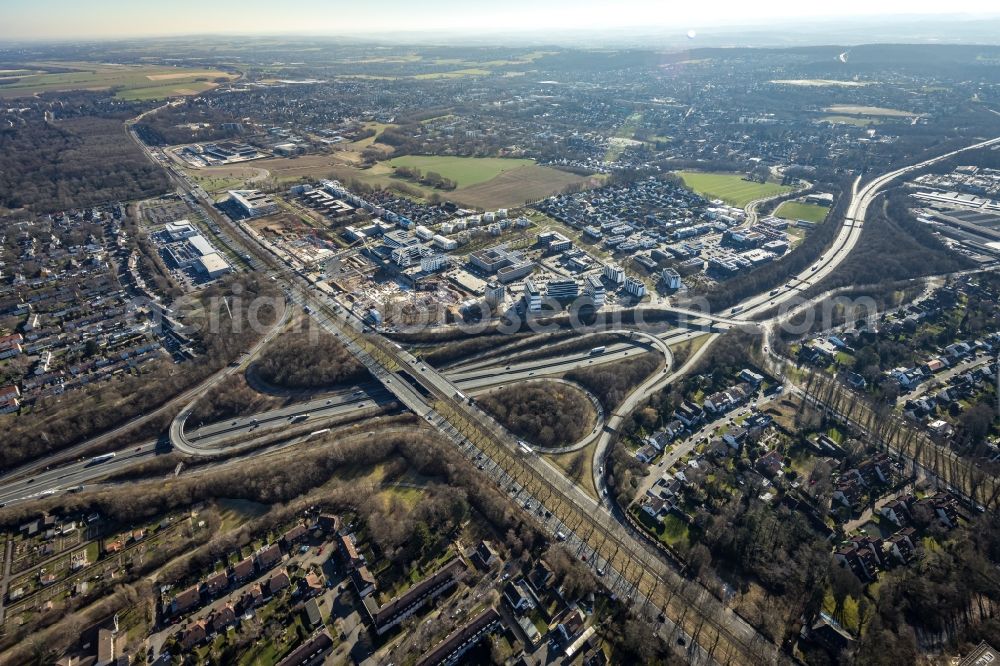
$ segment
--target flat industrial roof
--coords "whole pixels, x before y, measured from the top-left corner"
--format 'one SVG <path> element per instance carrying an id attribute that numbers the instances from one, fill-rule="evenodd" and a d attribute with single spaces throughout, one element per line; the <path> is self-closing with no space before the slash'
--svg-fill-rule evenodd
<path id="1" fill-rule="evenodd" d="M 201 257 L 199 261 L 205 272 L 210 273 L 228 269 L 230 264 L 217 253 L 211 253 Z"/>
<path id="2" fill-rule="evenodd" d="M 189 244 L 196 252 L 204 257 L 204 256 L 216 253 L 216 249 L 199 233 L 188 238 L 187 240 Z"/>

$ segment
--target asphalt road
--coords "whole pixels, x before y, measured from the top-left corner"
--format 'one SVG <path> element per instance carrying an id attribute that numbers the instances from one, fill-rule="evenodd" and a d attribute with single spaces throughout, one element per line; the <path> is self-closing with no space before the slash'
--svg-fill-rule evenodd
<path id="1" fill-rule="evenodd" d="M 368 366 L 379 382 L 403 404 L 438 428 L 473 459 L 478 460 L 480 469 L 494 477 L 501 486 L 509 485 L 509 490 L 518 502 L 524 493 L 501 466 L 474 451 L 475 447 L 456 431 L 451 423 L 435 413 L 422 391 L 429 391 L 461 401 L 460 384 L 431 368 L 401 348 L 385 348 L 386 341 L 376 336 L 363 340 L 347 329 L 364 330 L 364 326 L 353 313 L 341 312 L 335 322 L 322 309 L 310 313 L 320 324 L 342 339 L 351 351 Z M 884 186 L 896 177 L 968 150 L 1000 142 L 997 138 L 879 176 L 860 189 L 857 180 L 847 216 L 833 245 L 817 262 L 774 292 L 747 299 L 729 313 L 741 320 L 760 314 L 789 299 L 831 274 L 848 255 L 860 238 L 866 211 Z M 111 461 L 100 463 L 82 461 L 54 470 L 43 471 L 32 478 L 17 481 L 20 487 L 4 486 L 0 498 L 19 492 L 51 492 L 53 488 L 77 485 L 103 465 L 112 467 L 155 454 L 155 443 L 149 442 L 130 452 L 122 452 Z M 582 508 L 589 507 L 595 523 L 614 533 L 622 530 L 613 517 L 598 509 L 597 503 L 556 471 L 549 463 L 534 456 L 527 456 L 525 462 L 550 480 L 563 499 Z M 690 369 L 710 345 L 714 336 L 676 372 L 654 375 L 633 392 L 610 418 L 609 425 L 613 428 L 647 396 Z M 546 529 L 587 557 L 587 542 L 544 510 L 535 498 L 528 495 L 522 499 L 526 510 L 542 511 Z M 516 381 L 561 364 L 590 364 L 596 359 L 576 357 L 553 363 L 551 358 L 504 368 L 505 381 Z M 753 628 L 730 615 L 726 623 L 731 635 L 754 641 L 757 636 Z M 613 577 L 608 582 L 612 589 L 624 579 L 613 580 L 618 575 L 591 550 L 587 562 L 598 574 Z M 237 424 L 214 424 L 207 433 L 191 434 L 205 443 L 246 425 Z M 304 305 L 317 302 L 318 294 L 291 289 L 292 300 Z M 651 559 L 642 558 L 647 565 L 667 576 L 666 564 L 650 551 Z M 317 410 L 333 411 L 351 407 L 350 399 L 335 404 L 317 406 Z M 602 462 L 606 444 L 611 438 L 611 432 L 600 441 L 594 456 Z M 632 533 L 633 544 L 648 552 L 650 545 Z M 485 372 L 464 377 L 472 382 L 488 382 Z M 272 425 L 297 414 L 281 414 L 268 417 Z M 210 206 L 203 191 L 193 185 L 193 195 Z M 598 489 L 603 488 L 603 479 L 596 471 L 601 465 L 594 465 Z M 705 320 L 718 322 L 735 317 L 710 316 Z M 609 354 L 628 355 L 628 350 L 613 350 Z M 287 275 L 297 283 L 305 283 L 289 271 Z M 156 159 L 141 142 L 137 142 L 152 159 Z M 707 607 L 715 608 L 712 599 L 704 599 Z M 328 306 L 337 301 L 329 298 L 321 298 Z M 417 382 L 408 381 L 404 373 L 412 375 Z M 693 661 L 702 661 L 695 650 Z"/>
<path id="2" fill-rule="evenodd" d="M 113 459 L 98 463 L 91 462 L 92 458 L 82 458 L 68 464 L 37 472 L 32 476 L 26 476 L 4 483 L 0 491 L 0 502 L 7 504 L 12 502 L 36 499 L 62 492 L 71 492 L 73 488 L 91 482 L 95 479 L 151 459 L 156 453 L 157 440 L 151 440 L 125 450 L 118 451 Z"/>

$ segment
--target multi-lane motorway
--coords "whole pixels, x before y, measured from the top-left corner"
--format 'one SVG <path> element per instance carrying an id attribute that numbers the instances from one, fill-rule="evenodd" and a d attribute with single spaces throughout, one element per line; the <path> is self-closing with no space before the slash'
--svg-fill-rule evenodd
<path id="1" fill-rule="evenodd" d="M 365 395 L 343 395 L 250 418 L 250 423 L 239 419 L 177 432 L 176 449 L 188 453 L 223 442 L 238 431 L 277 428 L 288 422 L 325 418 L 346 411 L 396 401 L 435 427 L 512 494 L 527 510 L 544 516 L 543 527 L 584 554 L 596 571 L 630 590 L 630 597 L 663 610 L 675 636 L 688 636 L 703 645 L 712 644 L 718 650 L 713 657 L 692 642 L 691 659 L 696 662 L 771 663 L 785 661 L 779 650 L 741 619 L 733 615 L 701 587 L 682 580 L 643 538 L 620 524 L 619 520 L 555 471 L 546 461 L 519 451 L 515 440 L 466 398 L 465 393 L 598 362 L 586 352 L 537 361 L 513 362 L 498 369 L 471 364 L 443 374 L 387 339 L 370 331 L 333 297 L 317 294 L 304 276 L 279 262 L 239 227 L 213 210 L 207 196 L 167 164 L 178 186 L 196 198 L 239 239 L 238 253 L 249 247 L 257 262 L 275 268 L 292 300 L 305 308 L 319 324 L 342 339 L 381 385 L 381 389 L 365 388 Z M 858 243 L 867 209 L 886 185 L 901 175 L 968 150 L 1000 142 L 999 137 L 879 176 L 862 187 L 856 180 L 847 216 L 832 246 L 818 262 L 776 290 L 745 300 L 724 317 L 706 317 L 706 322 L 730 324 L 760 316 L 831 274 Z M 82 461 L 4 486 L 0 499 L 13 493 L 77 485 L 102 464 Z M 681 369 L 669 374 L 669 351 L 665 370 L 646 380 L 609 419 L 610 431 L 647 396 L 690 368 L 711 344 L 714 334 Z M 114 457 L 115 465 L 140 461 L 154 453 L 152 442 Z M 703 333 L 674 331 L 654 336 L 663 343 L 689 338 Z M 605 350 L 605 359 L 614 360 L 636 352 L 616 343 Z M 609 431 L 597 448 L 602 457 L 613 436 Z M 690 629 L 696 627 L 701 636 L 690 636 Z M 152 159 L 157 160 L 142 143 L 137 141 Z M 594 479 L 600 489 L 604 479 Z"/>

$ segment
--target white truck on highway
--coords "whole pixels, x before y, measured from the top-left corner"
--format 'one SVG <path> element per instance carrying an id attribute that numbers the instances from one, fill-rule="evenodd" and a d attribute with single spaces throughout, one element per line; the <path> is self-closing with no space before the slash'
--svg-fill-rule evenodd
<path id="1" fill-rule="evenodd" d="M 116 453 L 112 452 L 99 455 L 92 458 L 89 462 L 89 464 L 99 464 L 110 460 L 116 457 Z"/>
<path id="2" fill-rule="evenodd" d="M 590 355 L 598 355 L 602 354 L 606 351 L 606 347 L 604 346 L 597 346 L 599 347 L 595 347 L 590 350 Z"/>

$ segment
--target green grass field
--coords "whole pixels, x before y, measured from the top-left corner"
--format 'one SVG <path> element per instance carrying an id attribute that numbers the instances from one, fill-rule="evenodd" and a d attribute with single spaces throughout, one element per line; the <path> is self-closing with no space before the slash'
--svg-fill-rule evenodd
<path id="1" fill-rule="evenodd" d="M 403 166 L 419 169 L 422 173 L 435 172 L 448 179 L 455 181 L 460 189 L 488 181 L 507 171 L 534 164 L 531 159 L 486 158 L 408 155 L 389 160 L 389 165 L 393 168 Z"/>
<path id="2" fill-rule="evenodd" d="M 230 79 L 234 76 L 219 70 L 139 65 L 75 62 L 46 62 L 24 64 L 29 73 L 0 78 L 0 99 L 31 95 L 39 93 L 75 90 L 101 90 L 116 89 L 118 96 L 124 99 L 152 99 L 197 94 L 216 86 L 215 79 Z M 73 70 L 61 72 L 47 71 L 55 68 Z"/>
<path id="3" fill-rule="evenodd" d="M 744 180 L 742 174 L 710 172 L 680 171 L 676 174 L 681 177 L 685 184 L 695 192 L 709 199 L 719 199 L 731 205 L 741 207 L 754 200 L 780 195 L 792 191 L 792 187 L 769 182 L 765 183 L 753 182 Z"/>
<path id="4" fill-rule="evenodd" d="M 796 201 L 785 201 L 778 208 L 775 213 L 776 216 L 788 220 L 802 220 L 819 223 L 825 220 L 828 214 L 830 209 L 824 206 Z"/>

